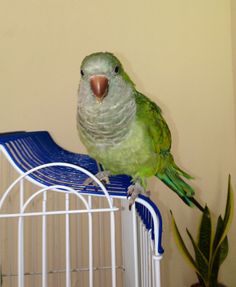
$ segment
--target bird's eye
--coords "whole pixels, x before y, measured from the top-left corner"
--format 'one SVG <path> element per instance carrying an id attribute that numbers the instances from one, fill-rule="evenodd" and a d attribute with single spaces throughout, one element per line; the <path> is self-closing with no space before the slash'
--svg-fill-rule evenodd
<path id="1" fill-rule="evenodd" d="M 114 71 L 116 74 L 119 73 L 120 69 L 119 65 L 118 67 L 117 65 L 114 70 Z"/>
<path id="2" fill-rule="evenodd" d="M 81 76 L 84 76 L 84 73 L 82 69 L 81 68 L 80 74 L 81 72 Z"/>

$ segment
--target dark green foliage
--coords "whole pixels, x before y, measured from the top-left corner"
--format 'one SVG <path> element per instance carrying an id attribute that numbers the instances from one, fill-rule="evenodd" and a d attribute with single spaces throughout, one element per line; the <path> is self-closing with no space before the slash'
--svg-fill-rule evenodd
<path id="1" fill-rule="evenodd" d="M 198 240 L 197 244 L 199 248 L 204 255 L 207 260 L 209 260 L 210 254 L 210 247 L 211 243 L 210 238 L 211 238 L 212 226 L 210 212 L 209 208 L 206 206 L 203 213 L 200 225 L 199 231 Z"/>
<path id="2" fill-rule="evenodd" d="M 173 216 L 171 212 L 172 219 L 172 223 L 174 235 L 177 245 L 179 249 L 186 259 L 194 269 L 197 275 L 199 283 L 202 287 L 214 287 L 219 286 L 218 277 L 219 270 L 221 265 L 226 258 L 228 253 L 228 240 L 227 236 L 233 216 L 233 206 L 234 202 L 233 197 L 233 193 L 229 175 L 228 185 L 228 189 L 227 200 L 224 218 L 219 216 L 217 221 L 216 230 L 213 230 L 212 225 L 211 213 L 208 207 L 206 205 L 202 215 L 198 233 L 197 241 L 195 241 L 190 233 L 187 228 L 187 233 L 193 246 L 195 256 L 192 256 L 190 252 L 188 251 L 179 231 Z"/>

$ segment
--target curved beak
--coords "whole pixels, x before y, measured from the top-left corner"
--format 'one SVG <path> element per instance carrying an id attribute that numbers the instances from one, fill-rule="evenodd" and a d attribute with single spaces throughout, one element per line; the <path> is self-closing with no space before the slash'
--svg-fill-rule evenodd
<path id="1" fill-rule="evenodd" d="M 90 79 L 90 85 L 94 95 L 97 99 L 97 100 L 101 102 L 107 94 L 108 90 L 108 78 L 104 76 L 100 75 L 95 75 L 97 76 L 92 76 Z"/>

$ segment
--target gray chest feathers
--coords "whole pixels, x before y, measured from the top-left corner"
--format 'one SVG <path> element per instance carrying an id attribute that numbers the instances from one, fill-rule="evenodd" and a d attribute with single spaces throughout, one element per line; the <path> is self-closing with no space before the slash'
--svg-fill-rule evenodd
<path id="1" fill-rule="evenodd" d="M 134 96 L 130 97 L 126 97 L 120 100 L 114 104 L 108 106 L 102 103 L 97 103 L 93 105 L 84 105 L 85 103 L 78 102 L 77 123 L 78 129 L 80 133 L 81 139 L 86 146 L 97 146 L 110 147 L 118 144 L 124 140 L 128 135 L 130 130 L 130 126 L 135 117 L 136 107 Z"/>

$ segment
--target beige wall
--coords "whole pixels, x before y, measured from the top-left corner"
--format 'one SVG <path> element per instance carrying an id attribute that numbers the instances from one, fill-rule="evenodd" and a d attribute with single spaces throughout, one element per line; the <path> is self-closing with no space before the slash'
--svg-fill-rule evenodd
<path id="1" fill-rule="evenodd" d="M 227 173 L 232 173 L 234 187 L 236 191 L 235 110 L 236 105 L 233 91 L 232 64 L 232 34 L 234 38 L 234 60 L 235 58 L 235 32 L 231 34 L 231 15 L 235 26 L 235 4 L 229 0 L 171 1 L 152 0 L 146 1 L 133 0 L 129 1 L 53 0 L 41 1 L 25 0 L 19 1 L 15 0 L 9 1 L 1 0 L 0 8 L 0 131 L 23 129 L 30 130 L 48 129 L 60 145 L 75 151 L 85 151 L 78 139 L 75 126 L 76 94 L 79 78 L 79 65 L 84 56 L 94 51 L 106 50 L 111 51 L 119 56 L 131 77 L 137 83 L 137 88 L 157 102 L 161 107 L 172 131 L 173 139 L 173 152 L 177 162 L 196 178 L 193 184 L 197 191 L 198 197 L 215 211 L 223 211 L 226 192 Z M 176 196 L 155 179 L 151 180 L 152 197 L 160 207 L 165 220 L 164 225 L 164 243 L 166 251 L 162 270 L 164 287 L 188 286 L 195 280 L 195 276 L 185 264 L 174 245 L 169 225 L 169 208 L 173 210 L 183 230 L 189 225 L 193 231 L 199 213 L 183 206 Z M 235 273 L 236 259 L 236 240 L 231 229 L 230 237 L 231 252 L 222 269 L 222 280 L 231 287 L 236 285 Z"/>

